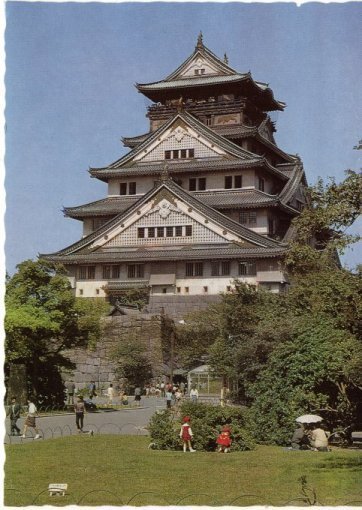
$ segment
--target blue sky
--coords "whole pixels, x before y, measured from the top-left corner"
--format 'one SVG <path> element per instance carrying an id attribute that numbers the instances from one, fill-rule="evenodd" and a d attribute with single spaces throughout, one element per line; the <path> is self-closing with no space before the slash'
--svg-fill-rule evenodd
<path id="1" fill-rule="evenodd" d="M 277 99 L 287 103 L 286 111 L 278 114 L 276 140 L 281 149 L 302 156 L 309 183 L 314 184 L 318 176 L 343 179 L 345 168 L 361 168 L 361 151 L 352 150 L 361 137 L 361 76 L 360 53 L 362 34 L 359 23 L 362 13 L 362 3 L 334 4 L 305 4 L 300 7 L 292 4 L 195 3 L 32 3 L 8 2 L 6 6 L 6 74 L 5 78 L 6 94 L 6 265 L 8 272 L 13 273 L 17 264 L 40 253 L 51 253 L 81 238 L 81 222 L 63 217 L 62 206 L 74 206 L 106 197 L 106 184 L 89 177 L 88 167 L 106 166 L 128 151 L 120 142 L 121 136 L 133 136 L 149 131 L 145 111 L 149 102 L 135 89 L 134 84 L 160 80 L 169 74 L 193 52 L 198 33 L 202 30 L 205 45 L 222 58 L 226 51 L 231 66 L 242 72 L 250 71 L 255 79 L 269 83 Z M 361 261 L 361 250 L 354 248 L 342 260 L 351 267 Z"/>

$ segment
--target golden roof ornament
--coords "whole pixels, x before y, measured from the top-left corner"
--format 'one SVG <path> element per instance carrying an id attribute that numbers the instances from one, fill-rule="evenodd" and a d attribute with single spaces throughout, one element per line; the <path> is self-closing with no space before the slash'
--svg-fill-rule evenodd
<path id="1" fill-rule="evenodd" d="M 168 168 L 169 168 L 167 164 L 165 164 L 161 173 L 160 178 L 161 181 L 164 182 L 168 180 L 169 180 L 169 173 Z"/>
<path id="2" fill-rule="evenodd" d="M 224 63 L 228 65 L 229 62 L 226 52 L 224 54 Z"/>
<path id="3" fill-rule="evenodd" d="M 204 47 L 203 42 L 203 36 L 201 31 L 200 31 L 197 42 L 196 48 L 201 49 L 205 48 Z"/>
<path id="4" fill-rule="evenodd" d="M 183 111 L 184 107 L 183 97 L 181 95 L 180 97 L 177 104 L 177 112 L 179 113 Z"/>

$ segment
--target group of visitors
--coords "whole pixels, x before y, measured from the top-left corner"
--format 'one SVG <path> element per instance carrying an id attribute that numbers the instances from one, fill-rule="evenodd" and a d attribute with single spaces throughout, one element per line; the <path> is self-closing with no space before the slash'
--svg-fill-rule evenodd
<path id="1" fill-rule="evenodd" d="M 328 444 L 328 436 L 324 429 L 322 428 L 320 423 L 310 424 L 304 424 L 300 423 L 295 431 L 291 440 L 291 448 L 294 450 L 304 450 L 325 451 L 329 451 Z"/>
<path id="2" fill-rule="evenodd" d="M 146 397 L 160 397 L 165 398 L 168 390 L 175 391 L 173 392 L 179 391 L 183 396 L 187 390 L 187 384 L 182 381 L 176 384 L 170 383 L 166 383 L 162 380 L 161 382 L 149 383 L 145 385 L 144 393 Z"/>
<path id="3" fill-rule="evenodd" d="M 10 423 L 10 435 L 19 436 L 25 439 L 28 428 L 33 428 L 36 434 L 34 439 L 39 439 L 40 437 L 39 431 L 36 425 L 37 409 L 33 401 L 33 397 L 28 397 L 27 402 L 28 406 L 22 434 L 21 435 L 20 429 L 17 425 L 17 422 L 20 417 L 22 408 L 20 404 L 17 401 L 15 396 L 11 398 L 11 403 L 9 411 Z"/>

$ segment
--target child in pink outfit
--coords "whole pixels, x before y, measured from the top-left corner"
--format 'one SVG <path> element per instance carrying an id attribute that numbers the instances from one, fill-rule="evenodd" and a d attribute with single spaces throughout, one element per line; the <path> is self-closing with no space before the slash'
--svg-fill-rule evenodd
<path id="1" fill-rule="evenodd" d="M 187 445 L 189 448 L 189 452 L 193 452 L 197 451 L 193 449 L 191 445 L 191 440 L 193 436 L 192 430 L 190 424 L 190 417 L 186 415 L 183 419 L 183 423 L 181 427 L 180 434 L 180 438 L 182 439 L 183 443 L 183 451 L 186 452 L 187 450 Z"/>

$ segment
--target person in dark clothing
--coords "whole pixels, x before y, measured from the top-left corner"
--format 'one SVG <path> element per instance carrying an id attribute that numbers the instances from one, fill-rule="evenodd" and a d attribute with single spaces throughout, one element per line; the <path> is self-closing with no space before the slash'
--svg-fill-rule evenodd
<path id="1" fill-rule="evenodd" d="M 79 433 L 83 432 L 83 428 L 85 409 L 85 405 L 82 396 L 79 396 L 76 403 L 74 407 L 76 418 L 76 425 Z"/>
<path id="2" fill-rule="evenodd" d="M 11 404 L 9 412 L 9 414 L 11 426 L 10 434 L 13 435 L 20 435 L 20 430 L 18 426 L 17 425 L 17 421 L 20 417 L 21 411 L 21 405 L 17 402 L 16 397 L 12 397 Z"/>
<path id="3" fill-rule="evenodd" d="M 295 430 L 292 437 L 291 442 L 292 449 L 299 450 L 306 450 L 310 449 L 310 441 L 303 424 L 298 424 L 298 428 L 296 429 Z"/>

